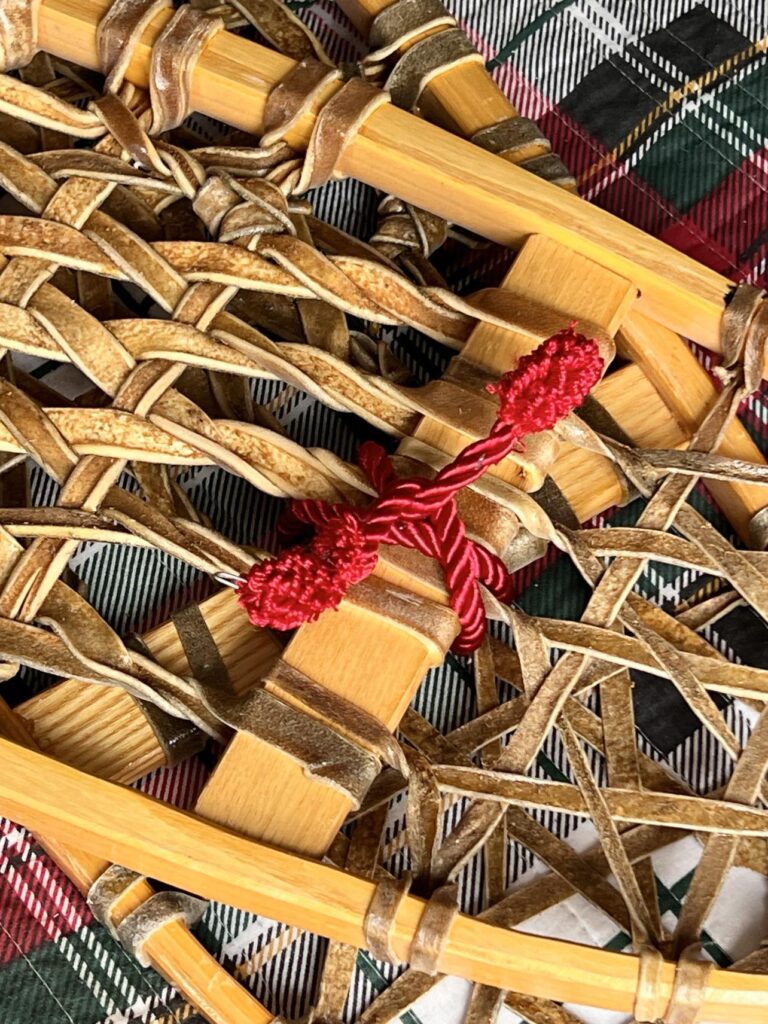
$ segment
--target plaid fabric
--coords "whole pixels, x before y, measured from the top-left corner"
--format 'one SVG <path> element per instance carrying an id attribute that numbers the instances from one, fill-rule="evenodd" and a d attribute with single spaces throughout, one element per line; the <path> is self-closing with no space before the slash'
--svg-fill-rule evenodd
<path id="1" fill-rule="evenodd" d="M 590 199 L 734 279 L 765 283 L 768 215 L 768 61 L 764 3 L 745 0 L 683 0 L 638 4 L 614 0 L 448 0 L 500 83 L 521 112 L 538 120 Z M 0 1019 L 6 1024 L 107 1024 L 199 1020 L 177 994 L 151 971 L 142 970 L 95 924 L 80 895 L 24 830 L 7 821 L 0 823 Z M 307 1007 L 324 948 L 319 939 L 214 903 L 198 932 L 202 942 L 274 1011 L 297 1017 Z M 90 600 L 123 632 L 141 630 L 209 591 L 210 583 L 164 554 L 89 544 L 79 550 L 72 567 L 88 586 Z M 665 762 L 701 792 L 721 784 L 730 769 L 725 755 L 688 710 L 669 683 L 637 673 L 637 717 L 646 753 Z M 721 967 L 755 948 L 768 932 L 768 879 L 742 868 L 732 871 L 703 935 L 706 948 Z M 279 504 L 218 470 L 191 471 L 186 482 L 192 497 L 220 529 L 240 542 L 269 541 Z M 551 555 L 524 571 L 527 586 L 520 604 L 530 612 L 563 617 L 578 617 L 586 594 L 568 560 Z M 443 731 L 458 725 L 473 713 L 472 678 L 467 663 L 451 655 L 441 670 L 429 674 L 416 699 L 417 708 Z M 284 404 L 281 415 L 295 441 L 308 445 L 320 442 L 349 458 L 366 429 L 296 394 Z M 525 925 L 533 931 L 622 950 L 630 939 L 585 900 L 575 897 Z M 669 925 L 678 913 L 701 848 L 691 838 L 666 849 L 654 859 L 662 910 Z M 768 665 L 765 628 L 749 610 L 741 608 L 719 622 L 706 634 L 729 658 Z M 327 188 L 317 199 L 318 213 L 364 235 L 374 224 L 375 195 L 347 181 Z M 354 58 L 364 48 L 330 0 L 294 3 L 336 59 Z M 203 758 L 174 770 L 163 770 L 139 783 L 142 790 L 187 808 L 192 805 L 211 765 Z M 639 584 L 645 597 L 672 606 L 706 585 L 693 573 L 651 563 Z M 449 978 L 404 1017 L 410 1024 L 461 1021 L 469 987 Z M 458 289 L 492 279 L 507 258 L 494 251 L 469 252 L 453 248 L 443 258 L 448 278 Z M 393 974 L 362 952 L 346 1013 L 353 1021 Z M 422 381 L 440 372 L 445 355 L 438 348 L 402 331 L 390 340 Z M 763 393 L 749 400 L 741 416 L 758 443 L 768 450 L 768 404 Z M 546 815 L 546 824 L 580 849 L 595 840 L 591 825 Z M 33 371 L 67 394 L 76 394 L 83 384 L 71 367 L 43 365 Z M 543 750 L 536 769 L 544 777 L 562 778 L 567 769 L 563 753 L 554 737 Z M 47 685 L 47 679 L 25 671 L 3 689 L 6 698 L 15 703 Z M 742 742 L 749 733 L 751 710 L 723 698 L 724 717 Z M 525 849 L 510 852 L 510 878 L 515 881 L 545 870 Z M 474 865 L 463 878 L 463 906 L 478 911 L 482 897 L 482 871 Z M 35 499 L 45 504 L 55 501 L 56 485 L 34 470 Z M 403 866 L 396 839 L 402 826 L 402 807 L 395 807 L 390 824 L 393 868 Z M 570 1007 L 584 1021 L 607 1024 L 624 1020 L 623 1016 Z M 703 490 L 693 499 L 726 533 L 729 529 Z M 633 523 L 639 508 L 634 505 L 611 514 L 611 523 Z M 257 389 L 264 400 L 276 394 L 280 386 L 270 382 Z M 504 1008 L 499 1019 L 507 1024 L 519 1018 Z"/>

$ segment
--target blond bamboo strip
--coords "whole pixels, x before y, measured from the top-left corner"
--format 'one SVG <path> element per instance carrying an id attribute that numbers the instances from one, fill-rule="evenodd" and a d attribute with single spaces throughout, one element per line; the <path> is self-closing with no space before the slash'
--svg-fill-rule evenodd
<path id="1" fill-rule="evenodd" d="M 163 764 L 163 753 L 148 723 L 133 701 L 119 690 L 71 680 L 55 685 L 17 708 L 43 750 L 77 767 L 114 781 L 131 782 Z M 602 380 L 595 390 L 596 397 L 637 444 L 646 447 L 681 447 L 689 435 L 669 416 L 668 409 L 639 366 L 627 366 Z M 252 630 L 229 589 L 202 602 L 201 609 L 235 686 L 239 689 L 260 678 L 276 650 L 269 634 Z M 564 443 L 550 473 L 581 520 L 598 513 L 622 498 L 622 487 L 608 460 Z M 170 670 L 183 673 L 189 669 L 174 625 L 170 621 L 142 637 L 159 661 Z M 103 722 L 106 728 L 93 730 L 93 722 Z M 88 744 L 81 742 L 84 735 L 91 737 Z"/>
<path id="2" fill-rule="evenodd" d="M 420 106 L 427 119 L 453 132 L 468 137 L 480 130 L 517 115 L 518 111 L 499 90 L 491 91 L 485 88 L 486 71 L 480 64 L 466 64 L 448 70 L 430 81 L 420 99 Z M 362 35 L 367 38 L 373 18 L 380 12 L 390 6 L 389 0 L 337 0 L 338 5 L 350 19 Z M 513 162 L 518 163 L 550 152 L 550 146 L 530 145 L 523 151 L 516 151 Z M 400 54 L 424 36 L 412 40 L 400 50 Z M 461 103 L 456 98 L 457 89 L 463 92 Z M 469 97 L 473 98 L 470 103 L 463 102 Z M 454 72 L 460 69 L 464 73 L 459 75 Z"/>
<path id="3" fill-rule="evenodd" d="M 240 837 L 131 790 L 94 778 L 0 738 L 0 811 L 34 831 L 54 833 L 62 840 L 186 890 L 309 929 L 342 942 L 364 947 L 363 920 L 375 888 L 375 883 Z M 450 928 L 437 969 L 478 982 L 555 1000 L 568 1000 L 624 1012 L 632 1012 L 639 962 L 630 956 L 497 928 L 460 914 Z M 768 976 L 716 971 L 709 978 L 701 1018 L 725 1024 L 753 1024 L 768 1005 Z M 406 961 L 424 906 L 424 901 L 408 896 L 395 918 L 391 941 L 398 956 Z M 670 997 L 675 966 L 665 963 L 660 980 L 661 996 Z"/>
<path id="4" fill-rule="evenodd" d="M 165 764 L 164 752 L 142 710 L 130 696 L 116 688 L 69 680 L 54 686 L 25 702 L 16 709 L 39 747 L 45 752 L 83 770 L 109 780 L 127 784 Z M 270 631 L 253 629 L 230 589 L 225 589 L 200 604 L 200 610 L 216 642 L 234 689 L 239 692 L 256 683 L 275 660 L 280 648 Z M 177 674 L 190 674 L 190 669 L 174 623 L 169 621 L 143 635 L 142 639 L 161 665 Z"/>
<path id="5" fill-rule="evenodd" d="M 504 244 L 517 246 L 532 233 L 543 233 L 630 280 L 640 291 L 639 308 L 663 324 L 717 350 L 721 315 L 732 286 L 727 279 L 613 216 L 448 133 L 388 104 L 378 109 L 348 143 L 337 169 Z M 209 43 L 192 76 L 192 103 L 196 109 L 258 134 L 266 98 L 272 87 L 293 67 L 293 61 L 223 31 Z M 40 11 L 40 45 L 47 50 L 92 68 L 97 66 L 95 28 L 109 0 L 43 0 Z M 150 46 L 168 15 L 162 12 L 148 28 L 128 70 L 128 77 L 141 86 L 147 85 Z M 314 118 L 308 115 L 287 138 L 298 149 L 306 144 Z"/>
<path id="6" fill-rule="evenodd" d="M 287 754 L 250 734 L 240 733 L 233 738 L 201 795 L 196 810 L 203 816 L 259 839 L 312 856 L 322 856 L 352 807 L 350 798 L 303 771 Z M 354 702 L 393 731 L 429 667 L 440 662 L 433 647 L 384 616 L 344 603 L 340 609 L 300 628 L 284 652 L 283 660 L 337 695 Z M 625 280 L 541 236 L 529 240 L 502 285 L 520 295 L 527 295 L 536 281 L 540 301 L 565 308 L 612 334 L 634 298 L 634 290 Z M 527 336 L 478 322 L 458 360 L 495 374 L 510 366 L 535 345 Z M 414 432 L 414 437 L 450 455 L 468 443 L 453 406 L 442 421 L 426 414 Z M 425 592 L 410 573 L 395 575 L 381 560 L 384 577 L 423 596 Z M 574 261 L 577 265 L 576 279 L 569 271 Z M 494 469 L 503 477 L 503 463 Z M 443 381 L 432 386 L 438 394 Z"/>
<path id="7" fill-rule="evenodd" d="M 183 920 L 173 920 L 150 936 L 143 949 L 155 970 L 173 982 L 187 1000 L 213 1024 L 265 1024 L 273 1018 L 218 962 L 199 945 Z M 110 863 L 102 857 L 43 835 L 36 836 L 44 849 L 75 884 L 86 896 L 92 884 Z M 0 699 L 0 735 L 34 751 L 34 742 L 18 715 Z M 112 921 L 115 926 L 129 913 L 152 896 L 154 891 L 150 883 L 145 880 L 135 884 L 113 909 Z"/>
<path id="8" fill-rule="evenodd" d="M 625 321 L 617 337 L 618 352 L 639 366 L 658 392 L 686 434 L 692 434 L 716 399 L 717 393 L 714 383 L 688 347 L 672 332 L 640 315 L 635 314 Z M 762 488 L 756 485 L 709 480 L 706 485 L 722 511 L 745 542 L 750 542 L 749 523 L 753 516 L 768 503 L 768 498 Z M 734 420 L 729 426 L 723 439 L 715 450 L 720 454 L 757 463 L 765 463 L 765 457 L 740 421 Z"/>

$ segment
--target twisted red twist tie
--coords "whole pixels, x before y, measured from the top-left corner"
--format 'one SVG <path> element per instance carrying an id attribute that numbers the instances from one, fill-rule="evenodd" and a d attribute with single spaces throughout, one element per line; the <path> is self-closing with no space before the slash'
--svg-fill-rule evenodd
<path id="1" fill-rule="evenodd" d="M 337 607 L 349 587 L 370 575 L 376 567 L 378 544 L 403 545 L 438 560 L 443 570 L 451 604 L 462 626 L 452 650 L 468 654 L 482 643 L 486 624 L 480 584 L 484 585 L 501 601 L 511 599 L 512 577 L 498 557 L 466 536 L 454 496 L 511 452 L 525 436 L 549 428 L 582 402 L 601 375 L 603 364 L 596 342 L 574 332 L 573 324 L 519 360 L 517 368 L 486 389 L 500 398 L 499 414 L 488 436 L 469 445 L 431 480 L 424 478 L 398 478 L 384 449 L 370 441 L 360 446 L 359 463 L 380 496 L 365 509 L 308 500 L 291 503 L 294 517 L 317 528 L 314 538 L 306 547 L 289 549 L 276 558 L 255 565 L 237 587 L 239 599 L 253 624 L 287 630 L 316 619 L 324 610 Z"/>

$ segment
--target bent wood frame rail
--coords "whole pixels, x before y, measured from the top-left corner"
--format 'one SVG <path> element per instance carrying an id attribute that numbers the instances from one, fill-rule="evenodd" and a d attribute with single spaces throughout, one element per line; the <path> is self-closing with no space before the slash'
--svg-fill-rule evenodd
<path id="1" fill-rule="evenodd" d="M 683 340 L 672 331 L 632 309 L 624 319 L 616 337 L 618 353 L 640 366 L 686 429 L 692 429 L 703 417 L 702 402 L 712 404 L 717 393 L 711 379 L 702 369 Z M 482 64 L 477 62 L 458 62 L 427 81 L 419 101 L 419 110 L 429 120 L 465 138 L 470 138 L 477 132 L 520 115 Z M 377 15 L 392 7 L 392 0 L 337 0 L 338 5 L 366 39 Z M 719 488 L 715 482 L 711 492 L 744 541 L 750 543 L 749 520 L 739 508 L 741 493 L 739 487 Z M 747 460 L 761 459 L 758 449 L 745 430 L 735 424 L 718 450 L 723 454 Z M 435 30 L 426 25 L 423 33 L 410 32 L 406 45 L 391 55 L 390 62 Z M 515 163 L 520 162 L 517 150 L 511 150 L 502 157 Z M 752 509 L 752 514 L 764 505 L 758 497 L 758 508 Z"/>
<path id="2" fill-rule="evenodd" d="M 517 248 L 531 233 L 543 233 L 622 276 L 639 289 L 638 309 L 657 321 L 715 350 L 719 347 L 721 314 L 734 286 L 727 279 L 615 217 L 489 153 L 386 103 L 370 116 L 346 146 L 337 170 L 439 215 L 492 240 Z M 270 91 L 296 64 L 288 58 L 222 31 L 209 43 L 192 73 L 191 96 L 193 108 L 259 135 L 265 103 Z M 42 0 L 38 37 L 44 50 L 91 68 L 99 68 L 94 33 L 108 5 L 107 0 Z M 169 15 L 162 11 L 147 28 L 126 76 L 137 85 L 146 87 L 151 46 Z M 285 138 L 296 149 L 305 148 L 314 122 L 310 112 Z"/>

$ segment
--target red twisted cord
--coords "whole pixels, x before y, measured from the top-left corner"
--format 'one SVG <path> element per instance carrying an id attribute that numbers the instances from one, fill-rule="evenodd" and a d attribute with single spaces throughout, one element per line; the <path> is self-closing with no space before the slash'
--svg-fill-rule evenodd
<path id="1" fill-rule="evenodd" d="M 278 557 L 255 565 L 238 584 L 238 597 L 253 624 L 287 630 L 317 618 L 325 609 L 337 607 L 349 587 L 374 572 L 379 544 L 399 544 L 436 559 L 442 567 L 451 603 L 462 626 L 452 650 L 466 654 L 480 646 L 486 628 L 481 583 L 502 601 L 511 598 L 512 578 L 498 557 L 466 536 L 465 526 L 458 514 L 455 495 L 512 451 L 525 436 L 549 428 L 583 401 L 602 373 L 603 362 L 596 342 L 574 332 L 573 324 L 520 360 L 517 367 L 487 389 L 500 398 L 499 414 L 488 436 L 469 445 L 431 480 L 423 478 L 398 478 L 384 449 L 370 442 L 360 448 L 359 463 L 380 496 L 363 510 L 311 500 L 291 503 L 294 517 L 317 528 L 309 546 L 289 549 Z"/>

